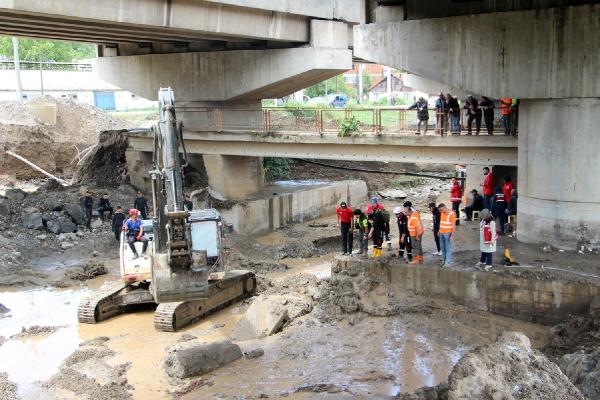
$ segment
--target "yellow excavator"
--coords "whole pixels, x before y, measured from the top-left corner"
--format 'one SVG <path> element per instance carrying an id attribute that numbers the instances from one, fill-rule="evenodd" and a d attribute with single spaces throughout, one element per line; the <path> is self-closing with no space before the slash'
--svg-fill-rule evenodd
<path id="1" fill-rule="evenodd" d="M 256 286 L 256 278 L 252 272 L 243 270 L 225 270 L 223 243 L 223 226 L 219 212 L 215 209 L 185 210 L 183 203 L 184 198 L 182 172 L 187 157 L 181 124 L 176 121 L 173 91 L 169 88 L 161 88 L 158 93 L 159 105 L 159 123 L 152 128 L 154 139 L 153 168 L 149 173 L 152 179 L 153 220 L 143 220 L 143 233 L 150 243 L 145 257 L 135 257 L 129 246 L 125 232 L 120 235 L 120 265 L 121 281 L 82 300 L 78 308 L 79 323 L 96 323 L 144 305 L 155 305 L 154 326 L 159 331 L 175 331 L 226 305 L 254 294 Z M 139 255 L 141 243 L 136 241 L 135 245 Z"/>

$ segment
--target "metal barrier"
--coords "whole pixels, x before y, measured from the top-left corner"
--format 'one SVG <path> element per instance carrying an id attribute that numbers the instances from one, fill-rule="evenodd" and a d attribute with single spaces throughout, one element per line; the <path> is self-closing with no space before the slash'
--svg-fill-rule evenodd
<path id="1" fill-rule="evenodd" d="M 196 108 L 185 111 L 199 113 L 194 119 L 193 129 L 204 131 L 251 131 L 328 134 L 337 134 L 340 130 L 340 122 L 354 118 L 358 123 L 359 128 L 357 134 L 415 134 L 418 122 L 416 111 L 395 107 L 361 108 L 309 108 L 267 107 L 262 109 L 230 109 Z M 436 127 L 437 117 L 435 110 L 429 110 L 429 118 L 427 122 L 428 134 L 439 134 L 440 130 Z M 500 120 L 500 111 L 494 115 L 493 130 L 495 134 L 503 134 L 503 129 Z M 460 133 L 467 133 L 466 119 L 462 111 L 460 119 Z M 480 134 L 488 134 L 482 117 Z M 475 122 L 473 122 L 473 135 L 476 131 Z M 447 117 L 443 116 L 448 127 Z"/>

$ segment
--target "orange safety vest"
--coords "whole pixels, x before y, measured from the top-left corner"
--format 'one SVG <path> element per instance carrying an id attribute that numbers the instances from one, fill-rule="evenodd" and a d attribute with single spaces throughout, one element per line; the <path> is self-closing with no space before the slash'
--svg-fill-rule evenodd
<path id="1" fill-rule="evenodd" d="M 413 211 L 411 215 L 408 218 L 408 227 L 409 235 L 413 237 L 417 236 L 418 235 L 422 235 L 424 232 L 424 228 L 420 217 L 420 213 L 417 211 Z"/>
<path id="2" fill-rule="evenodd" d="M 501 98 L 501 114 L 503 115 L 507 115 L 511 114 L 511 112 L 512 98 Z"/>
<path id="3" fill-rule="evenodd" d="M 440 234 L 445 233 L 453 233 L 455 228 L 456 218 L 455 212 L 451 211 L 449 212 L 440 214 L 440 227 L 439 232 Z"/>

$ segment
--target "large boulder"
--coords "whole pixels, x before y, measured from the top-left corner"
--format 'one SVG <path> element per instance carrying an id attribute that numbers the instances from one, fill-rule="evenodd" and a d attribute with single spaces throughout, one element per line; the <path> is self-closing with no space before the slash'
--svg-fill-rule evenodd
<path id="1" fill-rule="evenodd" d="M 186 378 L 204 374 L 226 365 L 242 357 L 242 352 L 239 346 L 227 340 L 209 343 L 204 342 L 197 340 L 191 340 L 182 343 L 178 343 L 167 350 L 167 354 L 164 361 L 164 367 L 166 372 L 170 377 L 179 378 Z"/>
<path id="2" fill-rule="evenodd" d="M 9 204 L 7 200 L 8 199 L 0 198 L 0 215 L 8 215 L 10 210 L 9 209 Z"/>
<path id="3" fill-rule="evenodd" d="M 77 225 L 72 221 L 70 217 L 63 215 L 58 215 L 55 212 L 46 216 L 46 228 L 52 233 L 56 234 L 73 232 L 77 232 Z"/>
<path id="4" fill-rule="evenodd" d="M 525 335 L 519 332 L 506 332 L 499 336 L 496 342 L 488 345 L 481 346 L 463 356 L 453 369 L 449 377 L 448 400 L 479 399 L 495 399 L 568 400 L 585 400 L 584 396 L 580 392 L 561 371 L 558 366 L 550 361 L 541 353 L 532 349 L 530 341 Z"/>
<path id="5" fill-rule="evenodd" d="M 568 354 L 563 356 L 559 363 L 561 369 L 566 375 L 588 399 L 600 399 L 600 347 L 588 354 L 582 353 Z"/>
<path id="6" fill-rule="evenodd" d="M 54 197 L 48 197 L 44 199 L 44 208 L 49 211 L 62 211 L 63 207 L 62 202 L 56 198 Z"/>
<path id="7" fill-rule="evenodd" d="M 38 230 L 42 230 L 44 227 L 42 215 L 37 208 L 32 207 L 28 207 L 23 210 L 21 216 L 22 222 L 25 228 Z"/>
<path id="8" fill-rule="evenodd" d="M 286 323 L 302 315 L 309 313 L 312 309 L 312 299 L 308 296 L 297 294 L 288 294 L 284 295 L 263 295 L 256 297 L 248 309 L 236 325 L 231 336 L 237 340 L 249 340 L 261 338 L 274 334 L 280 331 Z"/>
<path id="9" fill-rule="evenodd" d="M 84 211 L 81 205 L 76 203 L 67 203 L 69 204 L 64 204 L 63 209 L 65 213 L 72 219 L 75 224 L 80 225 L 84 224 L 85 216 Z"/>

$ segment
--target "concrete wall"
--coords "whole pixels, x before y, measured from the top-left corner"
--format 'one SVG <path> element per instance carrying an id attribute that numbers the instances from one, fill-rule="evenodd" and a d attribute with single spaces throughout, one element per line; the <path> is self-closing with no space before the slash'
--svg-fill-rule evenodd
<path id="1" fill-rule="evenodd" d="M 590 244 L 594 247 L 600 246 L 600 160 L 598 153 L 600 147 L 600 136 L 598 130 L 600 126 L 600 98 L 588 99 L 536 100 L 523 100 L 521 104 L 519 136 L 519 165 L 526 166 L 520 169 L 519 186 L 518 225 L 530 227 L 525 231 L 519 229 L 518 238 L 523 241 L 549 243 L 560 248 L 573 248 L 582 244 Z"/>
<path id="2" fill-rule="evenodd" d="M 216 101 L 279 98 L 352 68 L 352 54 L 347 48 L 304 48 L 269 50 L 251 50 L 193 53 L 165 54 L 119 57 L 105 57 L 95 60 L 94 67 L 101 78 L 127 90 L 146 98 L 153 99 L 160 87 L 170 87 L 174 89 L 176 101 Z"/>
<path id="3" fill-rule="evenodd" d="M 350 204 L 359 204 L 367 199 L 367 188 L 364 181 L 343 181 L 329 184 L 319 187 L 274 196 L 262 199 L 253 200 L 234 205 L 231 209 L 220 209 L 225 222 L 234 224 L 235 231 L 246 234 L 255 234 L 269 232 L 293 222 L 304 222 L 325 215 L 333 214 L 339 202 L 346 201 Z"/>
<path id="4" fill-rule="evenodd" d="M 600 82 L 597 78 L 597 72 L 600 68 L 600 4 L 539 10 L 496 13 L 362 25 L 354 27 L 354 54 L 360 58 L 406 70 L 417 75 L 467 91 L 492 97 L 537 98 L 600 97 Z"/>
<path id="5" fill-rule="evenodd" d="M 224 156 L 226 155 L 210 155 L 204 154 L 203 158 L 206 171 L 211 189 L 226 199 L 242 200 L 261 191 L 264 184 L 265 175 L 264 177 L 263 161 L 262 157 Z"/>
<path id="6" fill-rule="evenodd" d="M 447 300 L 472 308 L 526 321 L 550 325 L 560 323 L 572 315 L 588 314 L 591 300 L 600 293 L 600 286 L 592 283 L 581 282 L 571 279 L 539 279 L 534 276 L 528 278 L 509 275 L 424 266 L 409 266 L 391 263 L 354 260 L 338 257 L 332 267 L 332 276 L 346 274 L 352 276 L 358 271 L 365 271 L 376 276 L 381 283 L 376 291 L 379 295 L 368 293 L 361 295 L 361 301 L 367 305 L 383 301 L 393 302 L 396 298 L 405 296 L 406 292 Z"/>

